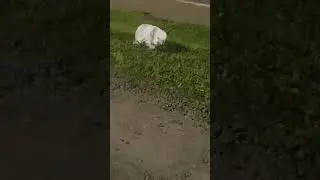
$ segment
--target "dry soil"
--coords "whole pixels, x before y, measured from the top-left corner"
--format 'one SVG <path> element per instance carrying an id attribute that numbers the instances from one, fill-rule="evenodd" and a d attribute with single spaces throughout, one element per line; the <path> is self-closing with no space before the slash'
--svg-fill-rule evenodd
<path id="1" fill-rule="evenodd" d="M 153 102 L 148 98 L 141 94 L 137 93 L 128 89 L 123 80 L 115 78 L 111 78 L 111 120 L 110 125 L 111 161 L 111 179 L 116 180 L 160 179 L 181 180 L 210 180 L 209 156 L 210 140 L 209 133 L 193 127 L 193 121 L 183 116 L 178 112 L 168 112 L 159 107 L 157 102 Z"/>

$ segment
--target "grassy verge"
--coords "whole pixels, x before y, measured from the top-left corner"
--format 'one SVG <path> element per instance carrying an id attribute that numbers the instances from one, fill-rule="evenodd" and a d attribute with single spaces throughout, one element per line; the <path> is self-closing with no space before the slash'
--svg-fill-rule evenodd
<path id="1" fill-rule="evenodd" d="M 151 87 L 159 92 L 167 95 L 171 98 L 173 97 L 178 100 L 187 102 L 186 108 L 191 109 L 196 113 L 200 113 L 206 118 L 208 114 L 209 102 L 209 74 L 210 48 L 209 28 L 201 26 L 186 24 L 179 24 L 163 20 L 157 19 L 147 14 L 138 12 L 124 12 L 117 10 L 111 10 L 111 19 L 110 23 L 111 31 L 110 39 L 111 45 L 111 62 L 112 70 L 120 72 L 130 79 L 133 83 L 138 84 L 146 83 Z M 134 33 L 137 27 L 143 23 L 148 23 L 159 26 L 168 33 L 168 37 L 166 45 L 156 50 L 151 50 L 133 45 Z"/>

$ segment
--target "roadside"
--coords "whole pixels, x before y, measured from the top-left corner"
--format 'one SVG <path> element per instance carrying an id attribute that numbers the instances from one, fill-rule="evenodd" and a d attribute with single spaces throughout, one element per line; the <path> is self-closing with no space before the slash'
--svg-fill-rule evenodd
<path id="1" fill-rule="evenodd" d="M 210 154 L 210 132 L 194 126 L 201 118 L 192 119 L 177 108 L 177 104 L 184 108 L 186 104 L 194 107 L 198 112 L 200 107 L 206 108 L 203 114 L 207 114 L 208 110 L 209 90 L 209 31 L 207 27 L 160 20 L 148 14 L 140 12 L 132 12 L 128 13 L 111 9 L 111 34 L 110 38 L 111 46 L 111 69 L 112 73 L 111 84 L 111 120 L 110 124 L 111 166 L 111 179 L 118 180 L 126 179 L 131 180 L 141 179 L 156 180 L 160 179 L 181 180 L 210 180 L 210 168 L 209 164 Z M 152 52 L 132 45 L 135 29 L 141 23 L 149 23 L 157 25 L 169 32 L 167 46 Z"/>

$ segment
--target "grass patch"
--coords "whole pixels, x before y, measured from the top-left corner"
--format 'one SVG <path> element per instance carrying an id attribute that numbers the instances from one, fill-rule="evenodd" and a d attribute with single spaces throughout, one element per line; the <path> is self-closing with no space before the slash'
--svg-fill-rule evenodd
<path id="1" fill-rule="evenodd" d="M 132 81 L 139 84 L 146 83 L 163 93 L 181 100 L 186 100 L 188 103 L 187 107 L 192 109 L 197 112 L 208 110 L 209 104 L 209 77 L 209 71 L 210 53 L 209 38 L 210 32 L 209 28 L 202 26 L 186 24 L 179 24 L 163 20 L 157 19 L 147 14 L 139 12 L 124 12 L 116 10 L 111 10 L 111 19 L 110 23 L 111 31 L 110 39 L 111 45 L 111 65 L 114 70 L 122 73 Z M 137 27 L 143 23 L 148 23 L 159 26 L 168 33 L 168 37 L 166 45 L 155 50 L 149 50 L 145 48 L 133 45 L 134 33 Z"/>

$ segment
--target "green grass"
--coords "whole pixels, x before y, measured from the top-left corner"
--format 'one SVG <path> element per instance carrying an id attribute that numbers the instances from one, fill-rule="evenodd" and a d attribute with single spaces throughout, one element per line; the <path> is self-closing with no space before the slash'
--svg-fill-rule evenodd
<path id="1" fill-rule="evenodd" d="M 209 108 L 209 81 L 210 75 L 209 71 L 210 53 L 210 32 L 209 28 L 202 26 L 186 24 L 180 24 L 163 20 L 157 19 L 147 14 L 139 12 L 124 12 L 112 9 L 111 12 L 111 19 L 110 23 L 111 31 L 110 39 L 111 45 L 111 66 L 113 70 L 122 73 L 133 82 L 138 84 L 145 83 L 149 84 L 152 89 L 157 89 L 159 92 L 181 100 L 184 99 L 189 103 L 188 108 L 192 108 L 195 112 L 199 112 Z M 134 33 L 137 27 L 143 23 L 149 23 L 160 27 L 168 33 L 168 38 L 165 45 L 155 50 L 150 50 L 139 46 L 133 45 Z"/>

